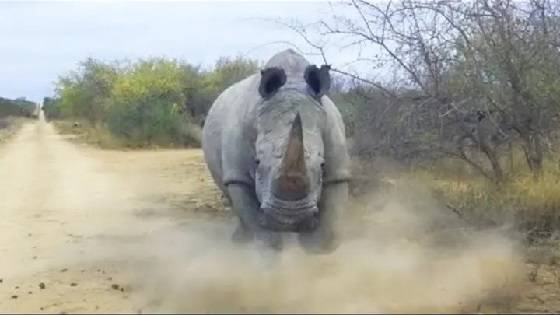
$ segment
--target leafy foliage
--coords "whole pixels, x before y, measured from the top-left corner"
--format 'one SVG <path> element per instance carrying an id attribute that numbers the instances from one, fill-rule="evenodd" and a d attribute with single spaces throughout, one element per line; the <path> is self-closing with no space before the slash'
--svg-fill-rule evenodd
<path id="1" fill-rule="evenodd" d="M 107 128 L 112 134 L 131 146 L 154 145 L 198 145 L 200 140 L 200 125 L 213 100 L 228 86 L 256 72 L 257 62 L 239 57 L 234 59 L 220 58 L 212 71 L 203 71 L 198 67 L 176 60 L 161 58 L 154 58 L 125 63 L 119 62 L 106 63 L 98 60 L 88 59 L 81 63 L 77 70 L 59 78 L 56 90 L 57 94 L 55 98 L 44 98 L 44 109 L 48 119 L 55 118 L 85 120 L 92 125 L 100 125 Z"/>
<path id="2" fill-rule="evenodd" d="M 9 99 L 0 97 L 0 117 L 14 116 L 27 117 L 32 117 L 36 108 L 36 104 L 23 98 L 18 98 L 14 100 Z"/>

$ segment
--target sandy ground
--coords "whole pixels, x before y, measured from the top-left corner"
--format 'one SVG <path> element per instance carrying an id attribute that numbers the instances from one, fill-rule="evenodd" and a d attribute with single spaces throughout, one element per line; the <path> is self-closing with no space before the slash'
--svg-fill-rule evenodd
<path id="1" fill-rule="evenodd" d="M 137 311 L 131 302 L 128 282 L 129 257 L 118 255 L 119 245 L 140 242 L 154 231 L 162 229 L 169 225 L 177 225 L 188 219 L 178 215 L 185 208 L 204 211 L 217 195 L 204 175 L 190 176 L 189 171 L 204 174 L 200 151 L 123 152 L 94 150 L 72 144 L 56 133 L 50 123 L 27 123 L 12 141 L 0 148 L 0 177 L 2 181 L 0 188 L 0 258 L 0 311 L 13 312 L 133 312 Z M 177 176 L 177 169 L 182 169 L 184 173 Z M 168 179 L 179 178 L 178 183 Z M 196 191 L 206 191 L 203 195 Z"/>
<path id="2" fill-rule="evenodd" d="M 527 269 L 520 256 L 515 242 L 493 231 L 470 233 L 443 213 L 433 212 L 431 203 L 413 194 L 397 194 L 397 199 L 380 202 L 379 196 L 370 196 L 357 223 L 340 225 L 345 242 L 334 254 L 321 256 L 308 256 L 294 245 L 281 254 L 274 254 L 252 246 L 234 247 L 228 239 L 234 226 L 232 217 L 221 209 L 220 198 L 207 172 L 199 150 L 125 151 L 100 150 L 76 144 L 56 133 L 52 125 L 40 121 L 25 125 L 13 139 L 0 147 L 0 312 L 32 313 L 251 312 L 437 312 L 515 311 L 519 296 L 525 295 L 522 310 L 552 310 L 536 306 L 543 304 L 537 287 L 527 290 Z M 534 304 L 527 292 L 538 296 Z"/>

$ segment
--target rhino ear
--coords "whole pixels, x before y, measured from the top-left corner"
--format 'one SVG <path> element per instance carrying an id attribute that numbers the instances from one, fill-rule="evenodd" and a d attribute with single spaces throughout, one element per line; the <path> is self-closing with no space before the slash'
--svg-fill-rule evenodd
<path id="1" fill-rule="evenodd" d="M 322 65 L 320 69 L 315 65 L 308 65 L 304 73 L 304 78 L 311 92 L 315 96 L 320 97 L 327 93 L 330 88 L 331 80 L 329 71 L 331 66 L 327 65 Z"/>
<path id="2" fill-rule="evenodd" d="M 261 70 L 261 80 L 259 88 L 259 92 L 262 97 L 268 97 L 275 93 L 278 89 L 284 85 L 286 81 L 286 75 L 283 69 L 275 67 L 272 67 Z"/>

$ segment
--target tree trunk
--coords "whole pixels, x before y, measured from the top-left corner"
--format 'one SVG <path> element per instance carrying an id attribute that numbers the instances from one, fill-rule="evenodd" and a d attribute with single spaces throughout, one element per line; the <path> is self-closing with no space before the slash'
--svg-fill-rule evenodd
<path id="1" fill-rule="evenodd" d="M 533 175 L 535 181 L 539 180 L 543 175 L 543 161 L 544 155 L 543 151 L 542 140 L 537 133 L 531 132 L 523 137 L 524 143 L 524 150 L 528 166 Z"/>
<path id="2" fill-rule="evenodd" d="M 512 174 L 514 173 L 515 163 L 514 151 L 513 147 L 513 143 L 511 140 L 508 145 L 509 157 L 509 162 L 510 174 Z"/>
<path id="3" fill-rule="evenodd" d="M 504 177 L 504 173 L 500 164 L 498 156 L 495 151 L 487 145 L 485 144 L 481 144 L 480 146 L 481 150 L 486 156 L 490 162 L 492 168 L 492 172 L 494 180 L 497 184 L 499 184 L 503 183 Z"/>

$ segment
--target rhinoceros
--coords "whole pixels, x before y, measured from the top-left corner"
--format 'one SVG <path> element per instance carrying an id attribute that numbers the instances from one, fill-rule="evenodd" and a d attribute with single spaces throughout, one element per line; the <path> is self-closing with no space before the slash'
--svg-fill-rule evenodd
<path id="1" fill-rule="evenodd" d="M 282 232 L 295 232 L 304 249 L 311 252 L 333 251 L 338 244 L 333 225 L 347 201 L 350 175 L 348 154 L 345 139 L 345 126 L 336 106 L 326 94 L 330 87 L 330 65 L 312 66 L 304 57 L 289 48 L 273 56 L 262 70 L 227 88 L 213 103 L 207 115 L 203 130 L 202 145 L 207 166 L 216 184 L 229 200 L 234 212 L 239 219 L 239 224 L 231 239 L 241 242 L 256 239 L 275 249 L 282 249 Z"/>

